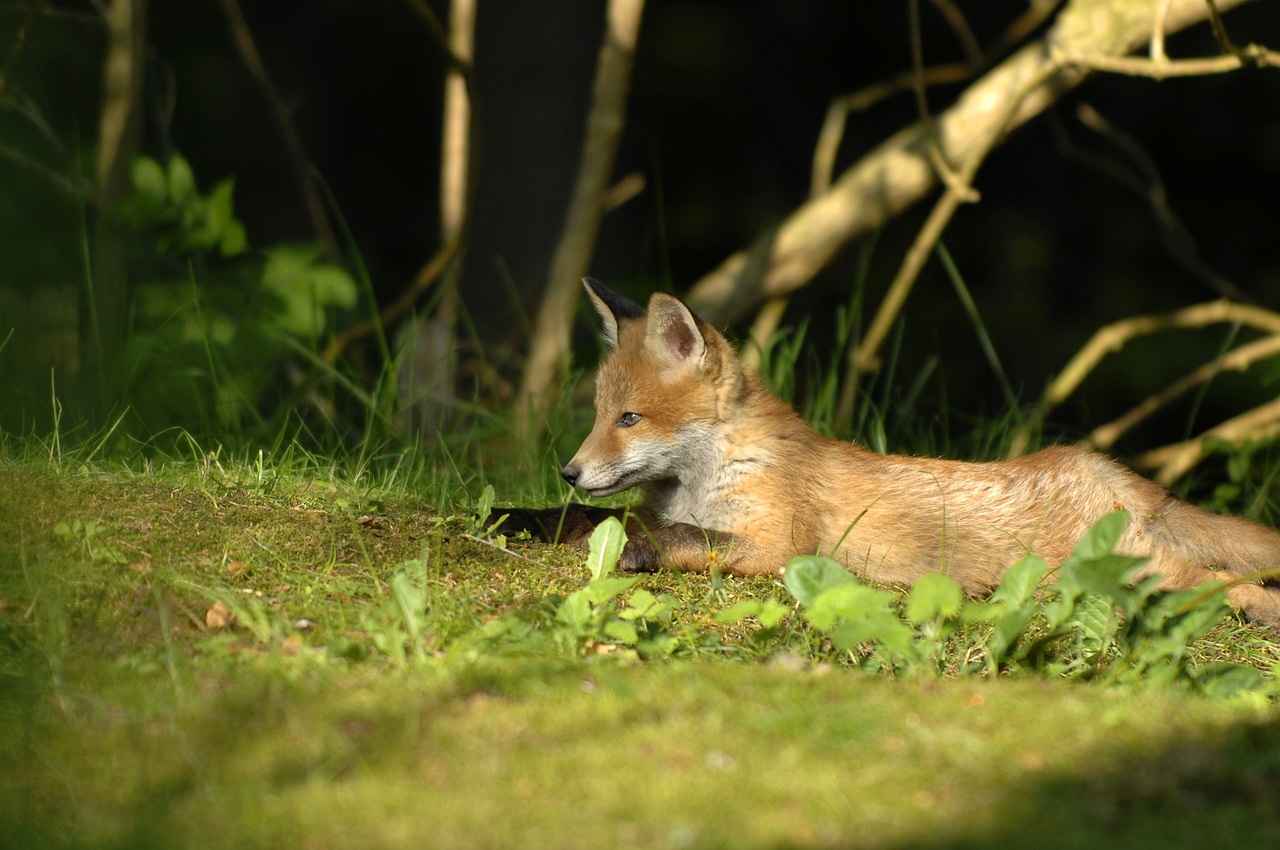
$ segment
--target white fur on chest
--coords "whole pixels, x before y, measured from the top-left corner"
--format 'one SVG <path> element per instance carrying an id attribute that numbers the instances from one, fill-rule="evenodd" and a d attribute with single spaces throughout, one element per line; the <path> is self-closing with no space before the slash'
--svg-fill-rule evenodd
<path id="1" fill-rule="evenodd" d="M 650 504 L 667 522 L 692 524 L 709 529 L 727 529 L 737 512 L 735 493 L 749 477 L 766 465 L 766 459 L 760 447 L 733 440 L 730 436 L 704 424 L 686 424 L 677 430 L 677 439 L 680 444 L 680 458 L 673 478 L 657 483 L 651 487 Z"/>

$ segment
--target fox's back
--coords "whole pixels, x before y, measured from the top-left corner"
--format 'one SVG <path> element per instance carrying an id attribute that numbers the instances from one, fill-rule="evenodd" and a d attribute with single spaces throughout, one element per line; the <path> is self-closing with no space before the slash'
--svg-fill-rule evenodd
<path id="1" fill-rule="evenodd" d="M 819 452 L 820 496 L 808 507 L 830 552 L 840 540 L 837 557 L 869 575 L 891 581 L 912 581 L 924 572 L 946 570 L 974 591 L 995 583 L 990 564 L 1009 565 L 1031 551 L 1054 563 L 1061 562 L 1095 519 L 1123 506 L 1144 514 L 1162 491 L 1153 485 L 1134 487 L 1130 475 L 1107 459 L 1082 449 L 1057 447 L 1016 460 L 981 463 L 875 454 L 855 445 L 827 441 Z"/>

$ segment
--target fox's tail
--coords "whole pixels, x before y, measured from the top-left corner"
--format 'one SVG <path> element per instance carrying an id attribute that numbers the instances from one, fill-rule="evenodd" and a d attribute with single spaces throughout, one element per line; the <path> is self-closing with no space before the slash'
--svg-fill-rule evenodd
<path id="1" fill-rule="evenodd" d="M 1216 515 L 1182 502 L 1170 502 L 1166 509 L 1169 515 L 1164 527 L 1174 533 L 1173 548 L 1202 564 L 1214 566 L 1235 576 L 1256 575 L 1262 583 L 1280 586 L 1280 531 L 1234 516 Z"/>

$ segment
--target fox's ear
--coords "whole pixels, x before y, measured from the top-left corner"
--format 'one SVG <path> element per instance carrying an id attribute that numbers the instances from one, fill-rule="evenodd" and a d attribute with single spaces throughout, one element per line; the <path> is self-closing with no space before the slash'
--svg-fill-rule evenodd
<path id="1" fill-rule="evenodd" d="M 631 319 L 644 319 L 646 315 L 645 310 L 634 302 L 610 290 L 591 277 L 585 277 L 582 281 L 593 304 L 603 321 L 603 335 L 610 348 L 617 348 L 619 339 L 618 326 L 621 321 Z"/>
<path id="2" fill-rule="evenodd" d="M 664 293 L 655 293 L 650 298 L 646 334 L 646 345 L 673 365 L 696 366 L 701 363 L 706 350 L 706 341 L 694 315 L 679 299 Z"/>

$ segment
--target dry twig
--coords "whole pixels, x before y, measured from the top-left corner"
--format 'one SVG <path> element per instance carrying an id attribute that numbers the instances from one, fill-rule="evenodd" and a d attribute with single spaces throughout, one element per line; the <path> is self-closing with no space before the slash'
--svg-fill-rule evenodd
<path id="1" fill-rule="evenodd" d="M 1098 448 L 1109 448 L 1124 434 L 1161 409 L 1202 384 L 1227 371 L 1244 371 L 1261 360 L 1280 355 L 1280 334 L 1275 334 L 1241 346 L 1202 366 L 1160 391 L 1151 395 L 1122 416 L 1094 429 L 1087 439 L 1088 443 Z"/>
<path id="2" fill-rule="evenodd" d="M 1149 451 L 1139 456 L 1135 462 L 1140 467 L 1157 469 L 1152 479 L 1168 487 L 1207 456 L 1206 440 L 1216 439 L 1236 444 L 1241 444 L 1250 440 L 1266 440 L 1280 435 L 1280 397 L 1209 429 L 1195 438 Z"/>

